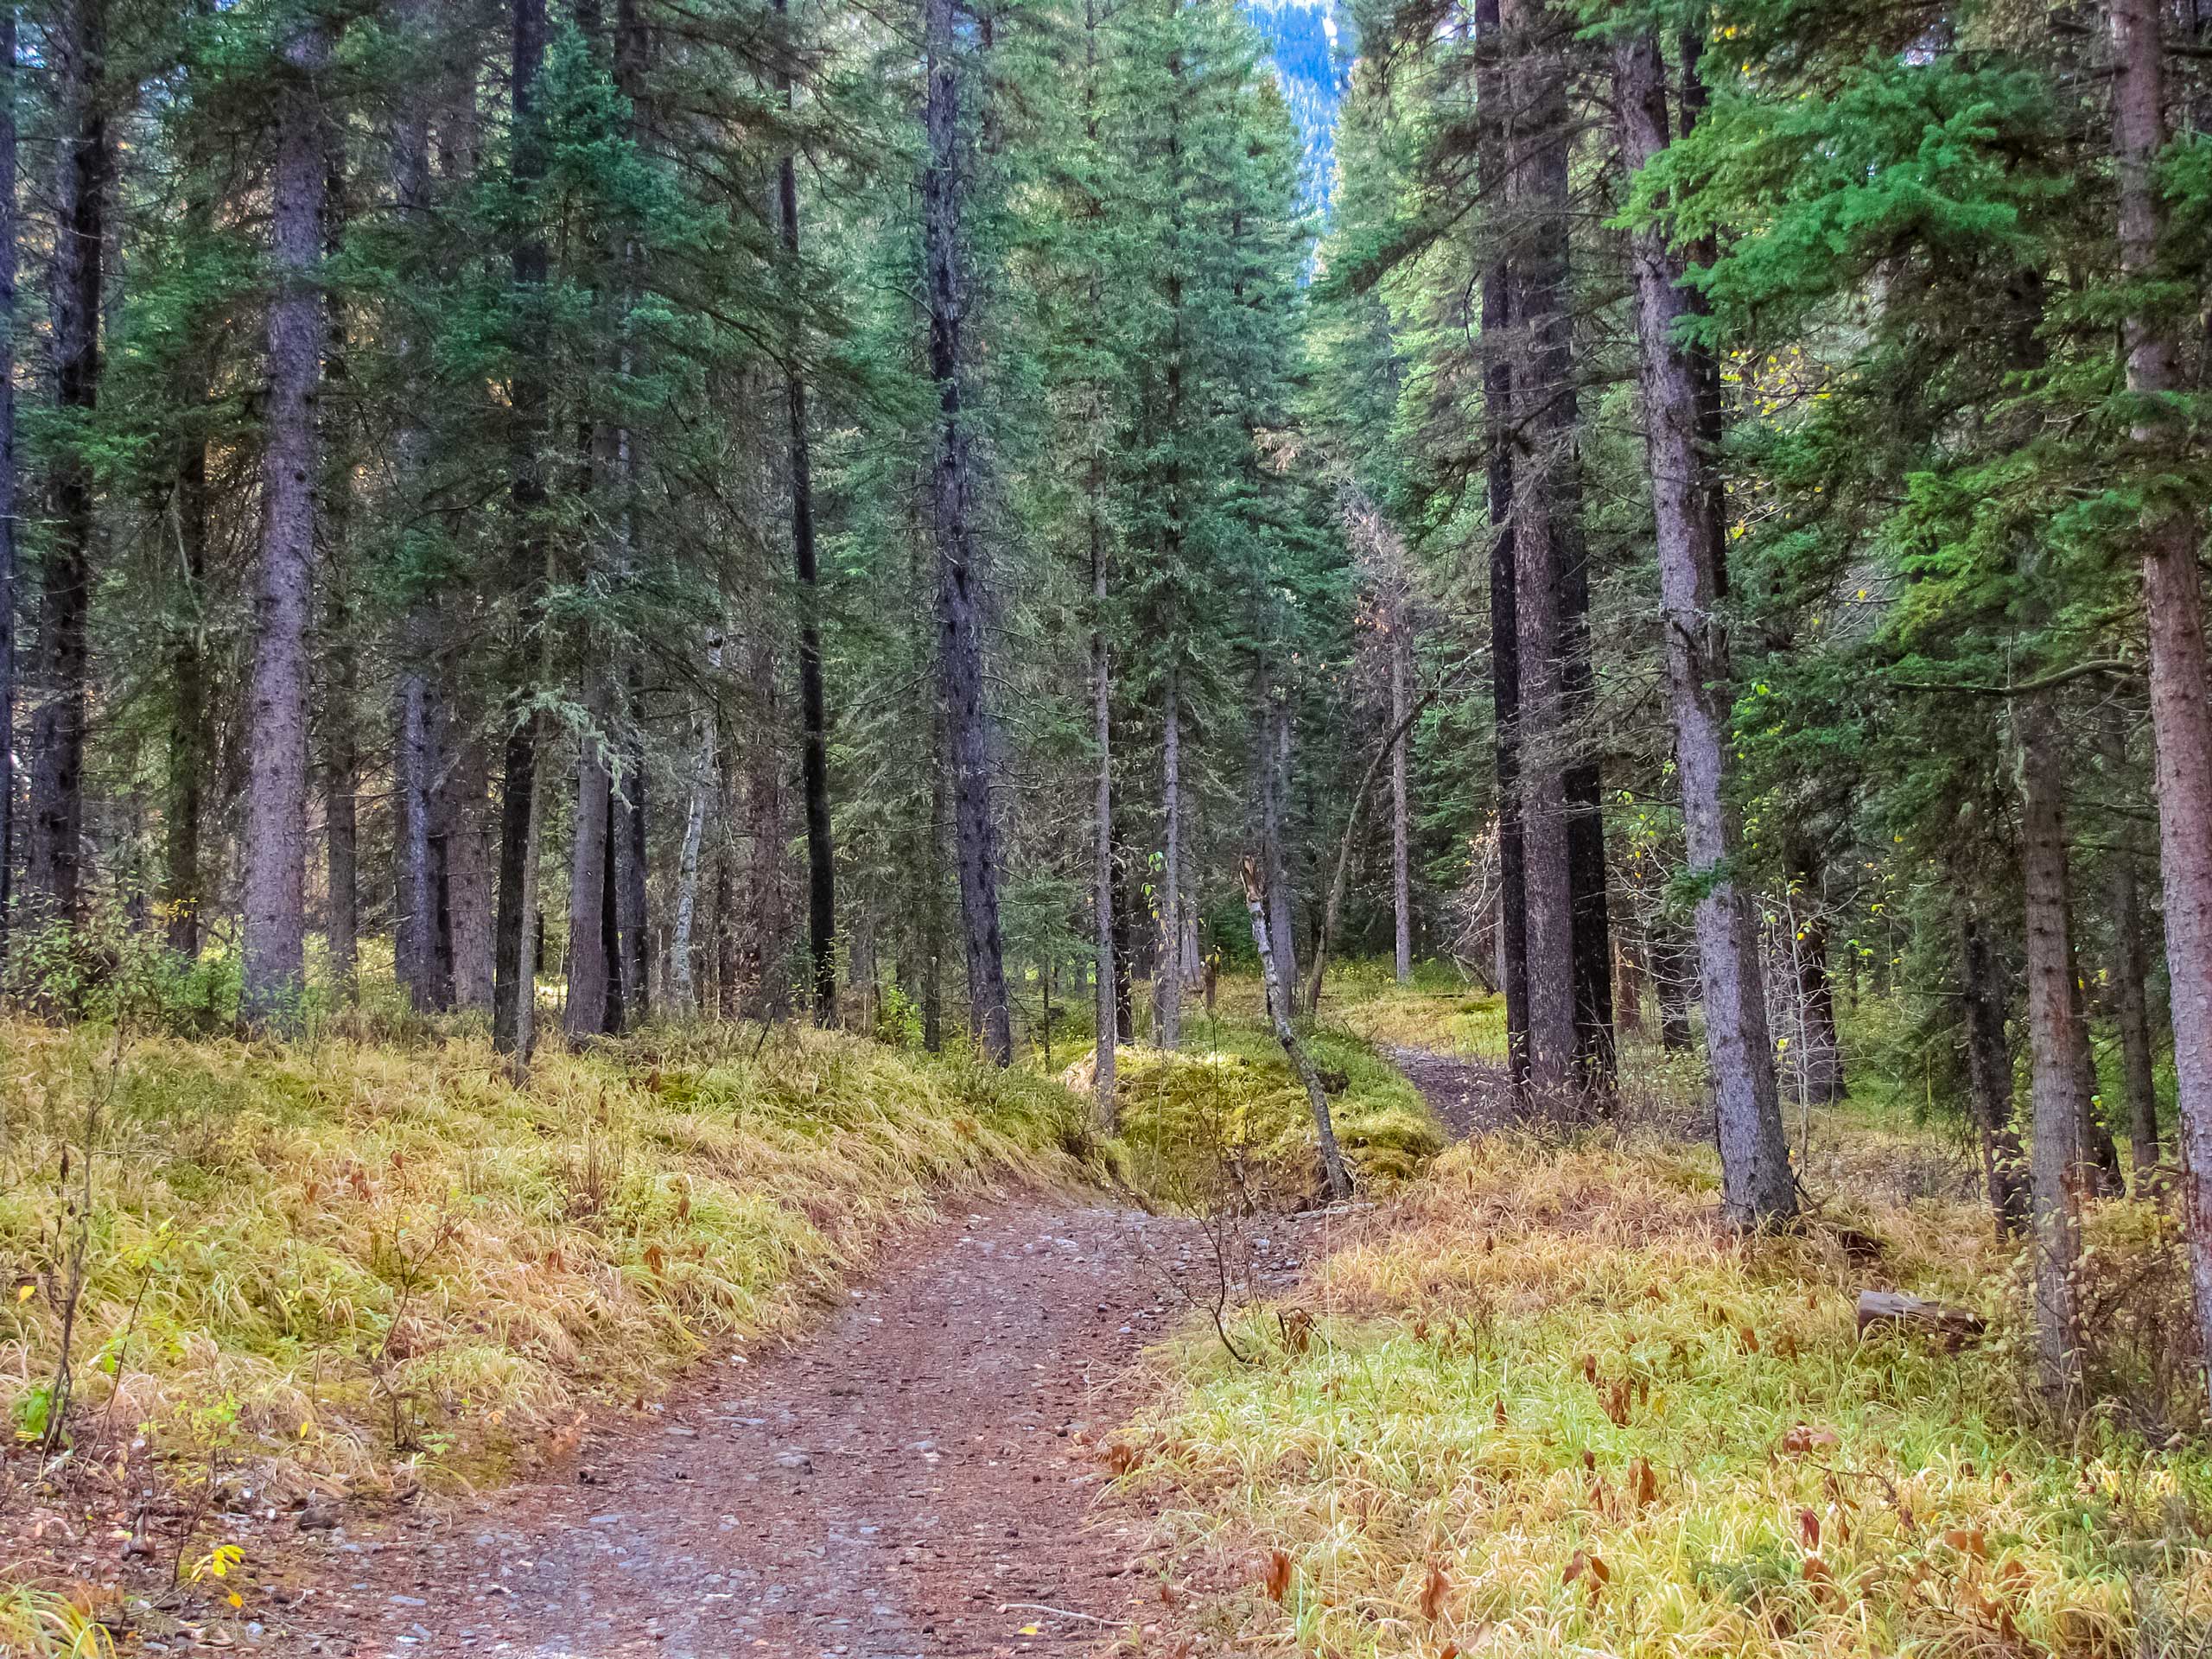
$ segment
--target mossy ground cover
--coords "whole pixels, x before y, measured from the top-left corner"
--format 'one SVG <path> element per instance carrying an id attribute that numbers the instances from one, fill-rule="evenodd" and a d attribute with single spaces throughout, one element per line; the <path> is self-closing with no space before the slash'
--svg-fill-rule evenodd
<path id="1" fill-rule="evenodd" d="M 1125 1049 L 1118 1055 L 1119 1138 L 1131 1183 L 1154 1198 L 1172 1204 L 1200 1203 L 1218 1198 L 1224 1175 L 1256 1201 L 1278 1208 L 1294 1205 L 1321 1190 L 1317 1135 L 1307 1096 L 1272 1032 L 1242 1019 L 1200 1019 L 1190 1024 L 1182 1052 Z M 1304 1040 L 1328 1090 L 1334 1132 L 1360 1185 L 1370 1192 L 1391 1190 L 1417 1174 L 1444 1146 L 1442 1129 L 1411 1084 L 1366 1044 L 1344 1033 L 1318 1031 Z"/>
<path id="2" fill-rule="evenodd" d="M 408 1046 L 329 1040 L 294 1047 L 111 1035 L 16 1020 L 0 1024 L 0 1252 L 16 1290 L 0 1306 L 0 1398 L 26 1435 L 44 1426 L 79 1238 L 84 1274 L 73 1340 L 75 1422 L 144 1430 L 157 1453 L 270 1460 L 300 1475 L 358 1486 L 448 1477 L 480 1481 L 561 1433 L 591 1401 L 651 1398 L 709 1345 L 791 1327 L 894 1230 L 947 1191 L 997 1179 L 1059 1180 L 1077 1174 L 1081 1108 L 1051 1082 L 804 1029 L 660 1033 L 582 1057 L 547 1052 L 518 1090 L 486 1046 L 468 1038 Z"/>
<path id="3" fill-rule="evenodd" d="M 2212 1458 L 2203 1444 L 2104 1404 L 2052 1423 L 2023 1391 L 2018 1264 L 1997 1246 L 1980 1206 L 1938 1181 L 1830 1183 L 1950 1154 L 1892 1111 L 1849 1109 L 1811 1120 L 1824 1217 L 1800 1236 L 1745 1242 L 1715 1226 L 1716 1163 L 1705 1147 L 1656 1134 L 1490 1137 L 1455 1147 L 1376 1215 L 1346 1228 L 1297 1298 L 1313 1325 L 1257 1308 L 1232 1332 L 1250 1365 L 1203 1335 L 1163 1357 L 1166 1389 L 1129 1435 L 1144 1451 L 1130 1481 L 1167 1512 L 1185 1629 L 1209 1646 L 1340 1655 L 1780 1656 L 2183 1656 L 2212 1643 Z M 1858 1334 L 1853 1297 L 1876 1283 L 1974 1306 L 1992 1321 L 1988 1340 L 1951 1352 L 1915 1337 Z M 2116 1202 L 2089 1217 L 2098 1250 L 2140 1263 L 2145 1235 L 2172 1232 L 2150 1205 Z"/>

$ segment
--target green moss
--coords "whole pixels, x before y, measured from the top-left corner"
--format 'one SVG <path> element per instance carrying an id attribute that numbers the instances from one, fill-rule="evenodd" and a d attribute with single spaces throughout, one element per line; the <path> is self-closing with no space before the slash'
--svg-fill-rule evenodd
<path id="1" fill-rule="evenodd" d="M 1134 1183 L 1164 1203 L 1185 1205 L 1208 1201 L 1231 1187 L 1270 1207 L 1297 1204 L 1319 1191 L 1318 1141 L 1306 1094 L 1272 1033 L 1242 1022 L 1211 1020 L 1192 1028 L 1192 1045 L 1181 1052 L 1124 1050 L 1119 1062 L 1120 1136 Z M 1410 1083 L 1363 1041 L 1346 1033 L 1316 1032 L 1305 1039 L 1310 1057 L 1333 1091 L 1330 1102 L 1335 1133 L 1362 1188 L 1391 1188 L 1415 1176 L 1444 1146 L 1444 1133 Z"/>

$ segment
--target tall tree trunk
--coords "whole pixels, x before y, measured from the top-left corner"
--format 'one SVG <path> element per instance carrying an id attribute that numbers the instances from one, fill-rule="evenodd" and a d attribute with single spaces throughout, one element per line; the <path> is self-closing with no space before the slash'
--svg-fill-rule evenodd
<path id="1" fill-rule="evenodd" d="M 925 281 L 929 321 L 929 360 L 940 414 L 931 480 L 941 668 L 947 707 L 958 874 L 968 972 L 971 1033 L 991 1061 L 1007 1065 L 1012 1059 L 1011 1018 L 1003 966 L 998 887 L 998 832 L 992 784 L 993 742 L 984 666 L 985 582 L 975 537 L 976 463 L 965 404 L 966 377 L 962 336 L 969 300 L 963 212 L 961 52 L 955 0 L 923 0 L 927 90 L 924 119 L 929 155 L 922 182 Z"/>
<path id="2" fill-rule="evenodd" d="M 1666 654 L 1689 873 L 1700 889 L 1695 913 L 1698 971 L 1707 1011 L 1707 1048 L 1723 1166 L 1723 1213 L 1738 1227 L 1764 1226 L 1795 1215 L 1796 1204 L 1774 1069 L 1755 908 L 1731 875 L 1742 836 L 1726 791 L 1732 696 L 1728 639 L 1718 603 L 1725 589 L 1723 530 L 1707 481 L 1710 460 L 1701 442 L 1698 370 L 1676 327 L 1684 308 L 1683 272 L 1662 230 L 1650 226 L 1632 238 L 1643 411 L 1654 502 Z M 1665 149 L 1669 133 L 1662 62 L 1656 38 L 1636 33 L 1618 37 L 1615 48 L 1616 98 L 1624 162 L 1640 169 Z"/>
<path id="3" fill-rule="evenodd" d="M 543 449 L 547 407 L 540 329 L 519 318 L 516 368 L 510 392 L 513 475 L 509 495 L 517 523 L 513 580 L 519 611 L 511 668 L 516 683 L 506 715 L 494 949 L 493 1039 L 495 1049 L 509 1057 L 518 1077 L 526 1072 L 535 1038 L 539 806 L 538 753 L 543 718 L 529 693 L 537 654 L 530 646 L 545 580 L 549 551 L 542 517 L 546 500 Z M 511 255 L 512 279 L 518 309 L 533 320 L 542 307 L 548 273 L 547 248 L 535 224 L 537 188 L 543 177 L 544 156 L 537 105 L 546 49 L 545 0 L 512 0 L 511 97 L 515 130 L 512 174 L 524 223 Z"/>
<path id="4" fill-rule="evenodd" d="M 87 631 L 94 519 L 94 486 L 90 459 L 73 435 L 60 443 L 50 470 L 53 539 L 41 563 L 41 603 L 35 648 L 39 700 L 31 723 L 29 809 L 22 910 L 33 925 L 80 921 L 79 877 L 83 766 L 87 709 Z M 105 202 L 111 161 L 105 107 L 106 0 L 64 0 L 48 43 L 54 67 L 60 162 L 55 188 L 56 233 L 49 300 L 57 404 L 65 417 L 86 418 L 96 406 L 100 378 Z"/>
<path id="5" fill-rule="evenodd" d="M 168 943 L 172 951 L 195 959 L 201 946 L 204 903 L 201 849 L 204 791 L 213 760 L 204 631 L 210 507 L 206 439 L 196 425 L 180 441 L 169 509 L 186 613 L 176 626 L 168 652 L 172 697 L 165 824 L 165 880 L 162 898 L 168 915 Z M 195 372 L 191 380 L 199 390 L 194 404 L 205 403 L 205 376 Z M 12 397 L 10 387 L 0 397 Z"/>
<path id="6" fill-rule="evenodd" d="M 756 729 L 748 768 L 746 793 L 746 825 L 749 852 L 743 889 L 748 919 L 744 953 L 745 971 L 753 995 L 753 1014 L 764 1020 L 786 1018 L 791 1009 L 787 956 L 791 943 L 786 899 L 786 815 L 779 667 L 771 642 L 764 635 L 747 643 Z"/>
<path id="7" fill-rule="evenodd" d="M 321 137 L 323 115 L 315 78 L 325 67 L 330 41 L 321 22 L 308 22 L 283 48 L 278 88 L 275 168 L 271 188 L 271 252 L 276 285 L 269 312 L 267 435 L 263 468 L 263 534 L 256 593 L 256 645 L 250 695 L 247 744 L 254 760 L 248 787 L 244 846 L 240 1014 L 246 1025 L 263 1028 L 289 1024 L 304 983 L 305 857 L 308 728 L 308 639 L 316 530 L 317 406 L 324 325 L 316 284 L 327 178 Z"/>
<path id="8" fill-rule="evenodd" d="M 442 723 L 438 685 L 443 637 L 434 591 L 412 592 L 400 626 L 395 690 L 394 816 L 394 943 L 396 975 L 416 1010 L 440 1008 L 451 1002 L 450 957 L 433 853 Z M 391 186 L 396 218 L 407 237 L 421 239 L 432 236 L 431 128 L 442 99 L 423 86 L 410 84 L 404 92 L 390 134 Z M 394 439 L 394 512 L 404 523 L 420 510 L 429 436 L 418 412 L 433 386 L 423 342 L 414 329 L 402 327 L 391 342 L 401 372 L 406 410 Z M 395 10 L 398 25 L 421 43 L 434 26 L 430 0 L 404 0 Z"/>
<path id="9" fill-rule="evenodd" d="M 17 307 L 17 6 L 10 0 L 0 4 L 0 970 L 6 965 L 14 887 L 15 723 L 17 690 L 16 631 L 18 481 L 14 384 Z"/>
<path id="10" fill-rule="evenodd" d="M 2137 1194 L 2145 1194 L 2161 1159 L 2153 1042 L 2149 1009 L 2146 930 L 2139 884 L 2140 837 L 2133 818 L 2120 817 L 2107 868 L 2107 899 L 2113 938 L 2113 977 L 2132 1166 Z M 2100 712 L 2098 742 L 2106 799 L 2116 802 L 2124 798 L 2127 741 L 2126 715 L 2116 702 L 2107 702 Z"/>
<path id="11" fill-rule="evenodd" d="M 792 543 L 798 600 L 802 786 L 807 841 L 809 938 L 814 1019 L 818 1026 L 833 1023 L 836 1015 L 835 855 L 829 798 L 826 701 L 819 620 L 818 569 L 814 524 L 807 391 L 804 375 L 794 362 L 785 379 Z M 786 151 L 779 165 L 779 220 L 785 257 L 795 271 L 799 268 L 800 238 L 795 156 Z M 776 77 L 787 113 L 794 107 L 793 77 L 784 68 Z M 787 0 L 775 0 L 779 19 L 787 13 Z"/>
<path id="12" fill-rule="evenodd" d="M 2012 1238 L 2024 1232 L 2031 1222 L 2026 1161 L 2014 1119 L 2012 1056 L 2006 1032 L 2005 990 L 1985 925 L 1970 903 L 1960 913 L 1960 952 L 1967 1051 L 1969 1095 L 1982 1157 L 1985 1183 L 2000 1236 Z"/>
<path id="13" fill-rule="evenodd" d="M 2025 927 L 2032 1113 L 2031 1211 L 2035 1239 L 2036 1350 L 2044 1391 L 2054 1400 L 2066 1396 L 2078 1380 L 2077 1319 L 2073 1277 L 2079 1250 L 2076 1220 L 2076 1160 L 2081 1129 L 2091 1109 L 2071 1027 L 2074 1001 L 2063 798 L 2065 754 L 2047 693 L 2036 693 L 2015 700 L 2012 719 L 2021 800 L 2022 894 Z"/>
<path id="14" fill-rule="evenodd" d="M 1476 0 L 1477 172 L 1479 192 L 1495 206 L 1484 234 L 1488 245 L 1479 278 L 1478 339 L 1482 353 L 1486 508 L 1491 537 L 1488 563 L 1499 865 L 1498 975 L 1505 1004 L 1509 1077 L 1517 1108 L 1525 1110 L 1529 1103 L 1527 902 L 1520 756 L 1520 677 L 1512 435 L 1514 283 L 1507 224 L 1512 181 L 1510 98 L 1499 0 Z"/>
<path id="15" fill-rule="evenodd" d="M 1096 938 L 1094 1120 L 1110 1132 L 1119 1117 L 1116 1090 L 1117 1028 L 1116 924 L 1111 723 L 1112 665 L 1107 630 L 1109 594 L 1102 458 L 1093 448 L 1086 500 L 1092 607 L 1090 639 L 1092 712 L 1096 774 L 1091 847 Z M 1093 442 L 1102 423 L 1093 406 Z"/>
<path id="16" fill-rule="evenodd" d="M 326 824 L 326 947 L 335 988 L 343 1000 L 356 1000 L 359 993 L 359 799 L 360 762 L 357 715 L 359 690 L 359 658 L 356 643 L 350 548 L 353 454 L 343 425 L 349 339 L 344 305 L 337 293 L 323 295 L 326 350 L 322 378 L 336 394 L 320 402 L 317 433 L 321 463 L 320 516 L 325 625 L 321 779 Z M 325 177 L 321 235 L 324 256 L 334 260 L 340 252 L 346 229 L 345 126 L 326 112 L 322 123 Z"/>
<path id="17" fill-rule="evenodd" d="M 569 899 L 567 996 L 563 1007 L 563 1031 L 571 1042 L 579 1044 L 607 1030 L 613 967 L 605 947 L 605 898 L 610 862 L 609 832 L 612 776 L 606 760 L 610 743 L 610 691 L 602 664 L 588 665 L 584 712 L 590 728 L 579 737 Z"/>
<path id="18" fill-rule="evenodd" d="M 436 613 L 427 603 L 411 606 L 402 626 L 401 659 L 397 678 L 395 770 L 395 969 L 413 1007 L 425 1011 L 442 1006 L 440 942 L 441 912 L 432 856 L 435 796 L 438 771 L 435 737 L 439 725 L 433 687 Z"/>
<path id="19" fill-rule="evenodd" d="M 701 1013 L 694 961 L 694 927 L 704 837 L 713 789 L 717 738 L 715 707 L 711 698 L 695 718 L 695 757 L 684 833 L 679 853 L 674 920 L 669 955 L 668 991 L 671 1014 L 677 1019 L 689 1019 Z M 723 644 L 718 634 L 709 647 L 709 684 L 719 682 Z"/>
<path id="20" fill-rule="evenodd" d="M 1389 656 L 1391 717 L 1395 734 L 1390 753 L 1394 968 L 1398 983 L 1409 983 L 1412 976 L 1412 912 L 1410 875 L 1410 821 L 1408 781 L 1409 735 L 1404 728 L 1408 719 L 1411 699 L 1411 645 L 1409 611 L 1401 549 L 1398 569 L 1393 578 L 1394 600 L 1390 624 Z"/>
<path id="21" fill-rule="evenodd" d="M 2181 1123 L 2181 1163 L 2194 1299 L 2201 1342 L 2212 1351 L 2212 706 L 2205 696 L 2209 662 L 2197 554 L 2201 535 L 2197 506 L 2168 485 L 2148 493 L 2140 523 L 2171 1015 Z M 2156 0 L 2115 0 L 2110 10 L 2115 50 L 2113 114 L 2121 264 L 2130 279 L 2146 281 L 2158 263 L 2160 227 L 2154 167 L 2165 132 L 2160 11 Z M 2127 384 L 2145 410 L 2132 437 L 2154 477 L 2178 475 L 2170 459 L 2184 439 L 2179 416 L 2158 400 L 2183 387 L 2174 332 L 2159 320 L 2137 314 L 2125 323 Z"/>
<path id="22" fill-rule="evenodd" d="M 442 721 L 438 751 L 449 758 L 450 769 L 437 794 L 434 828 L 443 832 L 436 850 L 438 908 L 442 919 L 438 1005 L 490 1011 L 495 1003 L 496 963 L 495 880 L 488 801 L 489 766 L 482 734 L 470 728 L 455 736 L 450 716 Z"/>
<path id="23" fill-rule="evenodd" d="M 1261 853 L 1271 947 L 1287 987 L 1297 984 L 1297 963 L 1287 830 L 1291 772 L 1292 723 L 1287 690 L 1271 665 L 1266 676 L 1267 687 L 1260 735 L 1259 765 L 1262 777 Z"/>
<path id="24" fill-rule="evenodd" d="M 2071 1006 L 2068 1025 L 2069 1052 L 2078 1082 L 2075 1090 L 2087 1106 L 2078 1128 L 2075 1180 L 2077 1192 L 2113 1197 L 2126 1190 L 2117 1146 L 2101 1110 L 2101 1093 L 2089 1020 L 2089 1001 L 2077 950 L 2073 957 L 2068 979 Z M 2069 928 L 2069 944 L 2079 938 L 2079 929 Z"/>
<path id="25" fill-rule="evenodd" d="M 1529 1090 L 1535 1103 L 1554 1111 L 1579 1093 L 1573 866 L 1569 838 L 1563 550 L 1554 508 L 1565 459 L 1557 449 L 1573 436 L 1571 391 L 1553 379 L 1570 366 L 1560 348 L 1570 329 L 1564 260 L 1564 169 L 1567 143 L 1560 20 L 1548 0 L 1501 0 L 1500 20 L 1506 62 L 1510 212 L 1519 234 L 1512 252 L 1511 408 L 1516 450 L 1512 502 L 1519 691 L 1516 727 L 1525 900 Z"/>
<path id="26" fill-rule="evenodd" d="M 1165 840 L 1159 927 L 1161 942 L 1155 969 L 1158 1045 L 1171 1052 L 1179 1048 L 1184 979 L 1180 935 L 1184 900 L 1181 880 L 1184 850 L 1184 807 L 1181 758 L 1182 720 L 1178 671 L 1170 667 L 1164 692 L 1162 763 Z"/>
<path id="27" fill-rule="evenodd" d="M 325 692 L 322 782 L 326 830 L 326 945 L 334 987 L 346 1001 L 356 1000 L 359 991 L 359 792 L 360 760 L 353 714 L 359 698 L 359 656 L 350 639 L 354 624 L 351 607 L 338 590 L 349 573 L 327 566 L 326 572 L 333 590 L 326 613 L 330 639 Z"/>

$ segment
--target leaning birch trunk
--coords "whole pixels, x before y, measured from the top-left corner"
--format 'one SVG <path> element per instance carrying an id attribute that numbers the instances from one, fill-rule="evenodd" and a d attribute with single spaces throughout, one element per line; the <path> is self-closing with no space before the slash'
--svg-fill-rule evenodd
<path id="1" fill-rule="evenodd" d="M 1352 1187 L 1336 1140 L 1329 1105 L 1317 1073 L 1293 1028 L 1290 1014 L 1290 990 L 1278 973 L 1258 867 L 1249 855 L 1243 862 L 1243 879 L 1254 940 L 1262 967 L 1267 1002 L 1276 1035 L 1306 1091 L 1313 1112 L 1331 1198 L 1338 1200 L 1351 1197 Z"/>
<path id="2" fill-rule="evenodd" d="M 1730 711 L 1728 641 L 1718 607 L 1724 587 L 1723 544 L 1699 434 L 1698 365 L 1680 345 L 1676 326 L 1688 301 L 1662 230 L 1647 226 L 1633 238 L 1643 393 L 1656 526 L 1667 657 L 1688 866 L 1703 890 L 1694 912 L 1700 976 L 1707 1011 L 1707 1044 L 1722 1164 L 1724 1212 L 1732 1224 L 1751 1228 L 1788 1219 L 1796 1210 L 1795 1187 L 1778 1097 L 1755 915 L 1748 897 L 1728 875 L 1741 836 L 1725 786 Z M 1669 131 L 1660 52 L 1654 36 L 1625 35 L 1616 45 L 1616 71 L 1624 152 L 1630 166 L 1641 167 L 1666 147 Z"/>
<path id="3" fill-rule="evenodd" d="M 2208 658 L 2198 550 L 2201 519 L 2193 503 L 2168 490 L 2147 493 L 2140 524 L 2171 1016 L 2180 1120 L 2183 1201 L 2200 1340 L 2212 1349 L 2212 707 L 2205 697 Z M 2111 10 L 2116 74 L 2113 103 L 2122 270 L 2139 281 L 2157 265 L 2160 228 L 2154 164 L 2165 133 L 2160 10 L 2155 0 L 2116 0 Z M 2165 456 L 2185 435 L 2164 397 L 2183 385 L 2172 328 L 2137 315 L 2124 322 L 2128 388 L 2145 411 L 2131 438 L 2147 455 L 2152 477 L 2177 472 Z"/>

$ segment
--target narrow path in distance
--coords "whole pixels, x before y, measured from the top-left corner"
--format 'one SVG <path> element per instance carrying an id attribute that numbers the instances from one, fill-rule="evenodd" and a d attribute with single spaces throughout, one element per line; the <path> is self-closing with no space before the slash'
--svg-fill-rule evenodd
<path id="1" fill-rule="evenodd" d="M 1380 1051 L 1413 1084 L 1455 1141 L 1510 1125 L 1513 1119 L 1509 1077 L 1503 1062 L 1407 1046 L 1389 1046 Z"/>
<path id="2" fill-rule="evenodd" d="M 279 1652 L 381 1659 L 439 1653 L 579 1659 L 651 1654 L 674 1659 L 903 1659 L 906 1656 L 1046 1656 L 1088 1652 L 1158 1609 L 1156 1587 L 1139 1559 L 1149 1526 L 1141 1510 L 1092 1503 L 1109 1479 L 1102 1446 L 1144 1387 L 1139 1354 L 1184 1318 L 1173 1279 L 1202 1245 L 1184 1223 L 1031 1196 L 1005 1200 L 918 1233 L 851 1292 L 850 1306 L 785 1351 L 713 1368 L 659 1414 L 603 1419 L 577 1452 L 539 1481 L 411 1518 L 385 1532 L 303 1537 L 294 1560 L 307 1579 L 263 1641 Z"/>

